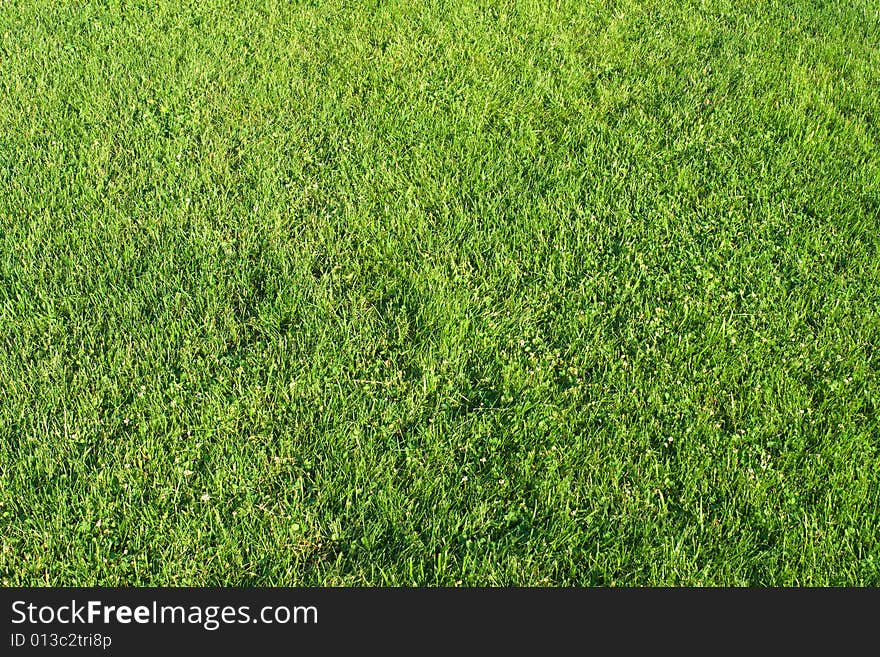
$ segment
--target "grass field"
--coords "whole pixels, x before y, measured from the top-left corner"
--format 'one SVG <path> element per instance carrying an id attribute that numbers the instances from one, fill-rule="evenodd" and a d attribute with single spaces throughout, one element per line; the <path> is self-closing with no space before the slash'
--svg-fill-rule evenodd
<path id="1" fill-rule="evenodd" d="M 609 0 L 94 1 L 0 1 L 0 583 L 7 585 L 880 585 L 880 5 L 873 1 Z"/>

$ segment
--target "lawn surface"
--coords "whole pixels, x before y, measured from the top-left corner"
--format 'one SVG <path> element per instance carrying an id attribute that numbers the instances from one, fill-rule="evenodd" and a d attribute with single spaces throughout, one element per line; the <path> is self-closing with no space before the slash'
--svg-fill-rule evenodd
<path id="1" fill-rule="evenodd" d="M 607 0 L 103 1 L 0 1 L 0 583 L 7 585 L 429 585 L 880 584 L 880 5 L 873 1 Z"/>

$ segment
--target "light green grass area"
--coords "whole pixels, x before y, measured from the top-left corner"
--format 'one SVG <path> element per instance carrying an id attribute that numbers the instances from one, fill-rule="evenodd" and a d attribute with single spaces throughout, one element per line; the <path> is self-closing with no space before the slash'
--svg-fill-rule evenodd
<path id="1" fill-rule="evenodd" d="M 0 4 L 0 583 L 7 585 L 880 585 L 880 6 L 874 0 L 527 0 L 115 1 L 3 0 Z"/>

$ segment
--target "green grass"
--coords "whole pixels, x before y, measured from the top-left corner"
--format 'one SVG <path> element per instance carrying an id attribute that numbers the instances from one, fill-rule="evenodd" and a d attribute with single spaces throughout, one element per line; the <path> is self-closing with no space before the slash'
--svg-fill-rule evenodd
<path id="1" fill-rule="evenodd" d="M 880 585 L 880 9 L 873 1 L 610 0 L 84 1 L 0 1 L 0 583 L 7 585 L 678 585 Z"/>

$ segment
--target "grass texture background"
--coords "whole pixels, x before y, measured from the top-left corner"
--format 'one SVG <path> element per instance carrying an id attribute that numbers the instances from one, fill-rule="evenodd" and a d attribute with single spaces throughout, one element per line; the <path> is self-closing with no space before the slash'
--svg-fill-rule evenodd
<path id="1" fill-rule="evenodd" d="M 2 0 L 0 17 L 0 580 L 5 585 L 880 585 L 880 10 L 874 1 L 651 0 L 93 1 Z"/>

